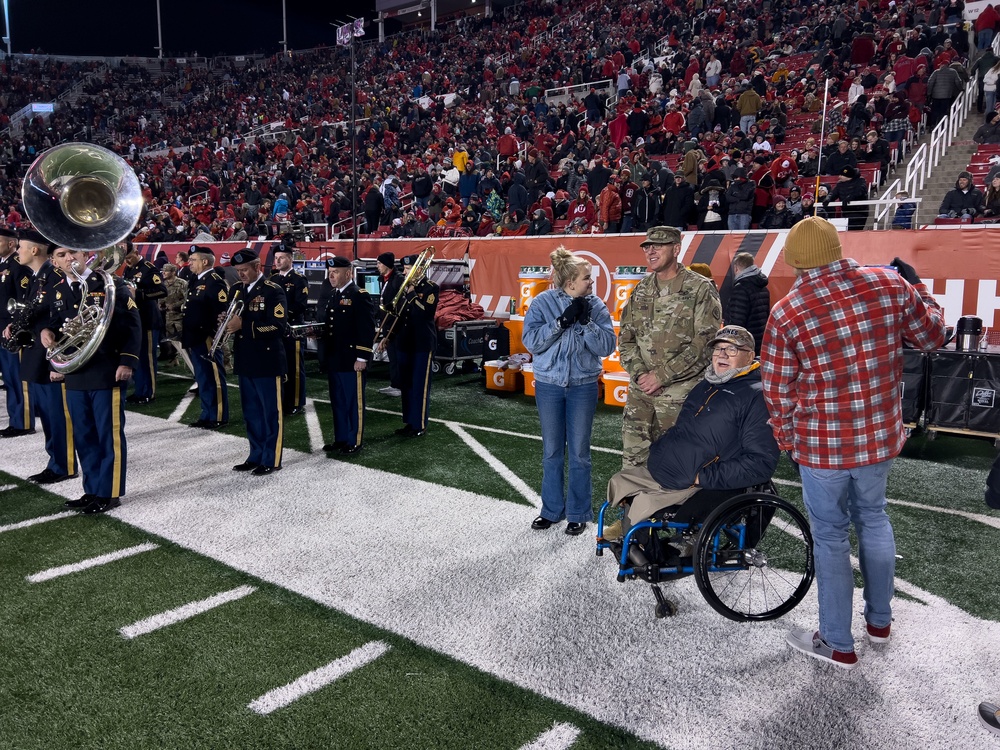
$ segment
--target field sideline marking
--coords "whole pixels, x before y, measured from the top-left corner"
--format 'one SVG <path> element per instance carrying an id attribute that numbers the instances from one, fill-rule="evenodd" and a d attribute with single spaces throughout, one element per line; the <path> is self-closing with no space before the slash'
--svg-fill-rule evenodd
<path id="1" fill-rule="evenodd" d="M 51 521 L 59 520 L 65 518 L 78 515 L 71 510 L 50 515 L 38 517 L 2 526 L 0 526 L 0 533 L 16 530 Z"/>
<path id="2" fill-rule="evenodd" d="M 310 440 L 310 451 L 314 450 L 320 450 L 324 444 L 324 441 L 315 401 L 307 396 L 305 404 L 305 411 L 304 415 L 307 427 L 309 442 Z"/>
<path id="3" fill-rule="evenodd" d="M 531 742 L 522 746 L 519 750 L 568 750 L 575 742 L 581 732 L 580 729 L 569 723 L 558 723 Z"/>
<path id="4" fill-rule="evenodd" d="M 167 419 L 172 422 L 180 422 L 190 404 L 194 401 L 195 394 L 188 392 L 186 392 L 177 406 Z"/>
<path id="5" fill-rule="evenodd" d="M 19 488 L 17 484 L 10 484 L 8 485 L 4 485 L 0 486 L 0 492 L 4 492 L 10 490 Z"/>
<path id="6" fill-rule="evenodd" d="M 479 442 L 465 431 L 459 424 L 452 422 L 445 422 L 446 426 L 450 429 L 468 446 L 527 500 L 536 508 L 541 507 L 541 498 L 537 493 Z"/>
<path id="7" fill-rule="evenodd" d="M 972 512 L 923 504 L 909 501 L 886 498 L 889 504 L 918 509 L 926 511 L 959 516 L 1000 530 L 1000 518 L 993 517 Z M 776 484 L 801 488 L 801 482 L 774 478 L 772 481 Z"/>
<path id="8" fill-rule="evenodd" d="M 230 602 L 246 597 L 257 590 L 255 586 L 245 585 L 231 590 L 219 593 L 207 598 L 189 603 L 173 609 L 165 611 L 123 627 L 119 630 L 120 634 L 128 640 L 186 620 Z"/>
<path id="9" fill-rule="evenodd" d="M 392 648 L 382 641 L 372 641 L 352 651 L 345 656 L 306 674 L 286 685 L 270 691 L 248 704 L 249 709 L 261 715 L 267 715 L 278 709 L 285 707 L 299 698 L 316 691 L 329 684 L 374 661 Z"/>
<path id="10" fill-rule="evenodd" d="M 158 548 L 158 544 L 148 542 L 71 564 L 52 568 L 27 576 L 26 580 L 30 583 L 37 583 L 96 567 Z"/>

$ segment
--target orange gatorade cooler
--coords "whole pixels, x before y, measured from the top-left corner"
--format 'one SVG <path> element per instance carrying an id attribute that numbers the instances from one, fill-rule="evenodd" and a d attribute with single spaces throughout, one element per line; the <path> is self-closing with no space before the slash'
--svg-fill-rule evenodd
<path id="1" fill-rule="evenodd" d="M 604 394 L 604 400 L 607 405 L 624 407 L 626 403 L 629 385 L 629 377 L 627 373 L 621 372 L 605 372 L 602 376 L 605 385 Z"/>
<path id="2" fill-rule="evenodd" d="M 522 341 L 523 323 L 524 319 L 522 315 L 510 315 L 509 320 L 504 324 L 510 332 L 509 351 L 511 355 L 528 352 Z"/>
<path id="3" fill-rule="evenodd" d="M 613 276 L 612 288 L 613 294 L 613 302 L 612 317 L 614 321 L 620 321 L 622 311 L 630 296 L 633 289 L 646 274 L 646 268 L 642 266 L 618 266 Z"/>
<path id="4" fill-rule="evenodd" d="M 487 375 L 487 389 L 499 391 L 512 392 L 519 390 L 520 386 L 519 380 L 521 377 L 520 369 L 516 366 L 508 367 L 506 362 L 502 360 L 492 360 L 484 363 Z"/>
<path id="5" fill-rule="evenodd" d="M 534 397 L 535 395 L 535 382 L 533 374 L 533 365 L 530 363 L 526 363 L 521 366 L 521 370 L 523 378 L 524 395 Z"/>
<path id="6" fill-rule="evenodd" d="M 519 302 L 517 311 L 520 316 L 524 316 L 532 300 L 542 292 L 550 288 L 550 268 L 546 266 L 521 266 L 519 277 Z"/>
<path id="7" fill-rule="evenodd" d="M 619 351 L 616 343 L 616 347 L 612 354 L 602 359 L 604 372 L 624 372 L 620 362 Z M 620 322 L 613 322 L 617 342 L 620 332 Z"/>

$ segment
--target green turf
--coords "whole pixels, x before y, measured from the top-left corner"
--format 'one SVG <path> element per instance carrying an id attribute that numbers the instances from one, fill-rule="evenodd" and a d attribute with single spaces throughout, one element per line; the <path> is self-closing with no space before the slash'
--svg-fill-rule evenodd
<path id="1" fill-rule="evenodd" d="M 0 664 L 0 705 L 5 706 L 1 748 L 101 748 L 174 747 L 249 748 L 422 748 L 519 747 L 561 721 L 582 729 L 576 748 L 651 748 L 635 737 L 417 645 L 108 518 L 73 518 L 6 533 L 0 548 L 0 635 L 5 643 Z M 389 643 L 391 651 L 351 675 L 268 716 L 257 716 L 246 707 L 250 701 L 375 639 Z M 127 641 L 116 630 L 147 616 L 248 583 L 260 588 L 253 594 L 182 623 Z M 26 582 L 25 575 L 152 540 L 160 542 L 161 548 L 95 569 L 36 584 Z M 24 515 L 32 501 L 22 496 L 14 501 Z"/>

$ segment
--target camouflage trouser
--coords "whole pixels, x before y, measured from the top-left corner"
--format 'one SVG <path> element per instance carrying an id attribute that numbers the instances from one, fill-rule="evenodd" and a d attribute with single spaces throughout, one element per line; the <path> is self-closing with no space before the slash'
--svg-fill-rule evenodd
<path id="1" fill-rule="evenodd" d="M 698 381 L 693 380 L 688 382 L 673 384 L 654 397 L 646 396 L 634 383 L 630 386 L 623 418 L 623 467 L 646 465 L 651 444 L 675 423 L 685 398 Z"/>

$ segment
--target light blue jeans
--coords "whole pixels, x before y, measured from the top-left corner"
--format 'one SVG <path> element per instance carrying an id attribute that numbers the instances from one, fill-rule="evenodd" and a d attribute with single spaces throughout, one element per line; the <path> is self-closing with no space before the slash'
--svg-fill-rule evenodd
<path id="1" fill-rule="evenodd" d="M 732 214 L 732 213 L 727 216 L 729 230 L 749 230 L 751 225 L 751 214 Z"/>
<path id="2" fill-rule="evenodd" d="M 540 516 L 555 523 L 566 518 L 569 522 L 582 523 L 591 521 L 593 516 L 590 442 L 598 395 L 598 381 L 577 386 L 561 387 L 536 380 L 536 403 L 540 419 L 543 452 L 542 507 Z M 568 489 L 564 480 L 564 463 L 568 453 Z"/>
<path id="3" fill-rule="evenodd" d="M 857 468 L 840 470 L 800 467 L 804 499 L 809 516 L 814 542 L 814 552 L 819 603 L 819 628 L 821 636 L 834 650 L 850 652 L 855 648 L 851 630 L 854 588 L 849 532 L 852 522 L 858 538 L 860 566 L 864 581 L 865 619 L 875 627 L 885 627 L 891 623 L 891 602 L 894 592 L 895 546 L 893 530 L 886 509 L 886 482 L 893 460 Z"/>

